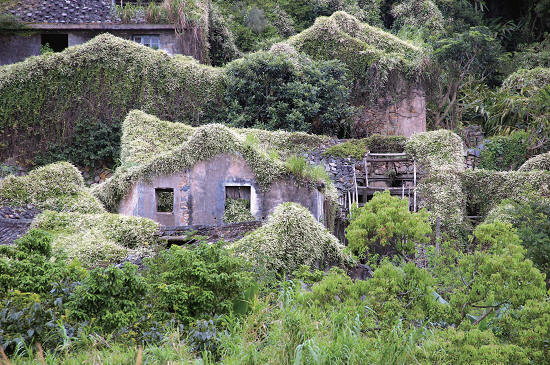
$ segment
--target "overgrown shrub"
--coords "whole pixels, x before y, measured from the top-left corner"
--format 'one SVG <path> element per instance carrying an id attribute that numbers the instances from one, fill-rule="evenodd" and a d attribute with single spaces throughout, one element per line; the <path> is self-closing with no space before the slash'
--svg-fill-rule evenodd
<path id="1" fill-rule="evenodd" d="M 348 103 L 349 89 L 345 67 L 337 61 L 312 61 L 292 50 L 282 52 L 258 52 L 230 64 L 226 67 L 227 77 L 227 85 L 224 96 L 227 109 L 223 114 L 226 122 L 237 127 L 259 128 L 271 130 L 303 131 L 322 134 L 347 135 L 350 129 L 345 120 L 350 116 L 352 110 Z"/>
<path id="2" fill-rule="evenodd" d="M 223 222 L 228 223 L 234 223 L 251 221 L 256 220 L 254 216 L 250 213 L 250 201 L 246 199 L 236 199 L 226 198 L 225 209 L 223 217 Z"/>
<path id="3" fill-rule="evenodd" d="M 61 213 L 50 211 L 45 211 L 34 221 L 34 226 L 51 233 L 54 238 L 52 244 L 55 255 L 78 260 L 86 267 L 93 267 L 119 262 L 130 253 L 141 257 L 152 255 L 156 247 L 157 242 L 158 224 L 150 219 L 138 217 L 133 217 L 107 213 L 93 214 L 69 213 Z"/>
<path id="4" fill-rule="evenodd" d="M 519 169 L 519 171 L 545 170 L 550 171 L 550 151 L 533 157 L 526 161 Z"/>
<path id="5" fill-rule="evenodd" d="M 5 295 L 8 291 L 17 290 L 24 292 L 35 293 L 40 294 L 49 293 L 54 283 L 62 279 L 65 273 L 63 262 L 51 260 L 52 254 L 52 246 L 53 236 L 47 232 L 37 229 L 31 229 L 26 235 L 16 240 L 16 246 L 0 246 L 0 294 Z"/>
<path id="6" fill-rule="evenodd" d="M 20 206 L 30 204 L 43 209 L 51 209 L 59 211 L 77 211 L 85 213 L 97 213 L 105 211 L 100 202 L 94 197 L 90 193 L 88 189 L 84 187 L 84 182 L 81 173 L 72 164 L 65 162 L 60 162 L 31 170 L 29 174 L 22 176 L 18 176 L 10 175 L 0 181 L 0 204 Z"/>
<path id="7" fill-rule="evenodd" d="M 349 243 L 348 248 L 361 257 L 376 254 L 383 256 L 399 255 L 403 257 L 409 257 L 415 253 L 415 245 L 428 243 L 431 228 L 427 218 L 429 213 L 422 211 L 417 213 L 409 211 L 407 200 L 391 196 L 389 192 L 378 193 L 374 194 L 373 198 L 362 207 L 354 210 L 351 217 L 349 225 L 346 229 L 346 237 Z"/>
<path id="8" fill-rule="evenodd" d="M 166 319 L 172 316 L 184 323 L 189 323 L 197 319 L 208 319 L 217 314 L 229 314 L 235 305 L 246 299 L 246 292 L 254 285 L 246 264 L 242 259 L 231 256 L 227 250 L 222 247 L 222 243 L 210 244 L 203 242 L 196 247 L 192 248 L 173 246 L 168 250 L 163 252 L 148 262 L 148 267 L 145 275 L 151 286 L 150 296 L 156 316 Z"/>
<path id="9" fill-rule="evenodd" d="M 499 136 L 493 137 L 486 142 L 481 152 L 481 161 L 478 167 L 490 170 L 497 170 L 501 171 L 516 170 L 526 161 L 527 157 L 529 141 L 529 136 L 527 132 L 520 132 L 522 131 L 513 133 L 508 136 Z"/>
<path id="10" fill-rule="evenodd" d="M 347 259 L 342 252 L 342 248 L 336 237 L 329 233 L 325 227 L 315 219 L 307 209 L 295 203 L 283 203 L 274 210 L 264 225 L 233 244 L 238 253 L 247 258 L 251 259 L 259 269 L 266 269 L 282 275 L 292 273 L 302 265 L 308 265 L 323 269 L 334 265 L 341 266 L 345 265 Z"/>

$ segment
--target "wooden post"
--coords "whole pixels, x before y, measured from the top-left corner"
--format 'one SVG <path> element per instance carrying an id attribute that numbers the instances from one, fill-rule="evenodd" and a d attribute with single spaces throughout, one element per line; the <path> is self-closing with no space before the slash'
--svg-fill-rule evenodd
<path id="1" fill-rule="evenodd" d="M 358 206 L 358 189 L 357 184 L 356 169 L 356 165 L 354 162 L 353 167 L 354 180 L 355 194 L 355 201 L 357 204 Z"/>
<path id="2" fill-rule="evenodd" d="M 403 182 L 402 185 L 402 192 L 401 199 L 404 199 L 404 194 L 405 186 Z"/>
<path id="3" fill-rule="evenodd" d="M 416 212 L 417 198 L 416 189 L 417 181 L 417 177 L 416 164 L 414 159 L 413 161 L 413 183 L 414 189 L 413 194 L 414 192 L 413 203 L 413 211 Z"/>
<path id="4" fill-rule="evenodd" d="M 368 188 L 369 185 L 368 180 L 368 171 L 367 160 L 370 152 L 367 152 L 367 154 L 364 160 L 365 174 L 366 187 Z"/>
<path id="5" fill-rule="evenodd" d="M 351 218 L 351 194 L 349 193 L 349 189 L 348 192 L 348 205 L 349 215 Z"/>

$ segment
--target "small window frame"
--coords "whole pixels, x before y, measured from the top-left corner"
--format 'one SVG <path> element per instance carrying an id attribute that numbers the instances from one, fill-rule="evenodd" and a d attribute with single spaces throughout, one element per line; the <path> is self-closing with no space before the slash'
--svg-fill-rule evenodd
<path id="1" fill-rule="evenodd" d="M 175 200 L 174 189 L 172 188 L 156 188 L 154 189 L 155 195 L 155 211 L 156 213 L 165 214 L 174 214 Z M 160 197 L 158 196 L 162 194 L 170 194 L 172 199 L 171 208 L 172 209 L 168 208 L 165 210 L 163 209 L 161 205 L 162 203 L 159 198 Z M 167 206 L 170 207 L 170 205 Z"/>
<path id="2" fill-rule="evenodd" d="M 135 42 L 153 49 L 160 49 L 160 35 L 158 34 L 137 34 L 132 36 L 132 40 Z"/>

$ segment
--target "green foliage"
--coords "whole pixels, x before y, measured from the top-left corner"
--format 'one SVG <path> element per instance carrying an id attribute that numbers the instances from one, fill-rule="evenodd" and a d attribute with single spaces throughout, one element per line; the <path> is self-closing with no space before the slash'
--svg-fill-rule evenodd
<path id="1" fill-rule="evenodd" d="M 407 200 L 392 197 L 388 191 L 381 193 L 375 193 L 374 197 L 361 208 L 356 209 L 351 216 L 350 224 L 346 229 L 346 237 L 348 241 L 348 248 L 358 255 L 363 256 L 376 253 L 384 256 L 398 254 L 405 257 L 413 255 L 415 251 L 415 244 L 428 244 L 431 227 L 427 220 L 428 213 L 423 211 L 417 213 L 409 211 Z"/>
<path id="2" fill-rule="evenodd" d="M 30 204 L 43 209 L 51 209 L 61 211 L 77 211 L 87 213 L 97 213 L 105 210 L 99 201 L 89 193 L 88 189 L 84 188 L 84 182 L 81 174 L 72 164 L 65 162 L 61 162 L 34 169 L 29 174 L 22 176 L 18 176 L 10 175 L 0 181 L 0 204 L 20 206 Z"/>
<path id="3" fill-rule="evenodd" d="M 94 267 L 119 262 L 131 253 L 138 256 L 148 256 L 156 249 L 158 228 L 158 224 L 150 219 L 106 213 L 92 214 L 85 214 L 73 212 L 60 213 L 51 211 L 45 211 L 36 219 L 35 226 L 52 234 L 54 238 L 52 245 L 56 256 L 60 255 L 69 259 L 76 259 L 86 267 Z"/>
<path id="4" fill-rule="evenodd" d="M 92 121 L 88 120 L 78 120 L 73 128 L 73 137 L 69 142 L 64 144 L 52 141 L 46 150 L 35 158 L 35 162 L 40 165 L 44 165 L 58 161 L 68 161 L 78 166 L 87 166 L 94 167 L 101 163 L 111 166 L 115 164 L 115 159 L 119 156 L 120 136 L 120 125 L 116 124 L 106 124 L 99 120 Z"/>
<path id="5" fill-rule="evenodd" d="M 522 246 L 527 250 L 526 255 L 542 273 L 546 274 L 547 282 L 550 280 L 550 202 L 539 197 L 535 197 L 524 201 L 505 200 L 490 213 L 486 221 L 490 222 L 501 221 L 512 224 L 518 235 L 521 241 Z"/>
<path id="6" fill-rule="evenodd" d="M 520 166 L 519 171 L 545 170 L 550 171 L 550 152 L 546 152 L 548 153 L 541 154 L 533 157 L 528 160 L 522 165 Z"/>
<path id="7" fill-rule="evenodd" d="M 251 288 L 253 284 L 245 262 L 241 259 L 231 256 L 228 251 L 223 248 L 221 243 L 209 244 L 204 242 L 193 248 L 189 248 L 173 246 L 168 250 L 161 253 L 148 263 L 146 276 L 151 286 L 151 299 L 157 316 L 168 318 L 173 315 L 180 321 L 188 323 L 198 318 L 209 318 L 216 314 L 228 314 L 233 310 L 233 306 L 244 300 L 246 291 Z"/>
<path id="8" fill-rule="evenodd" d="M 359 160 L 363 159 L 367 151 L 374 153 L 382 153 L 386 152 L 397 153 L 404 152 L 406 140 L 406 137 L 402 136 L 387 136 L 376 134 L 363 139 L 351 140 L 332 146 L 325 151 L 323 155 L 340 157 L 342 158 L 351 157 Z"/>
<path id="9" fill-rule="evenodd" d="M 250 207 L 250 200 L 244 199 L 236 199 L 226 198 L 225 209 L 223 217 L 223 223 L 232 223 L 252 221 L 257 219 L 251 214 Z"/>
<path id="10" fill-rule="evenodd" d="M 39 343 L 45 346 L 55 343 L 57 326 L 55 322 L 55 316 L 52 310 L 44 307 L 37 294 L 27 294 L 16 291 L 1 300 L 2 309 L 0 309 L 0 345 L 4 351 L 9 354 L 19 351 L 28 344 Z"/>
<path id="11" fill-rule="evenodd" d="M 458 330 L 453 328 L 449 328 L 438 332 L 432 337 L 423 343 L 423 351 L 419 351 L 419 360 L 424 363 L 469 364 L 530 364 L 528 353 L 526 349 L 514 344 L 501 343 L 491 330 L 482 330 L 475 328 L 468 331 Z"/>
<path id="12" fill-rule="evenodd" d="M 71 318 L 82 321 L 90 321 L 101 330 L 109 332 L 122 327 L 127 327 L 136 322 L 142 313 L 143 307 L 143 299 L 147 290 L 147 283 L 142 276 L 136 274 L 138 267 L 126 262 L 120 269 L 113 266 L 91 270 L 81 284 L 73 292 L 67 305 Z"/>
<path id="13" fill-rule="evenodd" d="M 461 138 L 456 134 L 448 130 L 441 129 L 439 130 L 415 134 L 406 142 L 406 151 L 408 155 L 412 157 L 429 172 L 442 168 L 449 167 L 455 169 L 455 171 L 460 171 L 464 170 L 464 146 Z"/>
<path id="14" fill-rule="evenodd" d="M 229 124 L 239 127 L 249 127 L 273 130 L 281 129 L 291 131 L 302 131 L 323 134 L 334 134 L 345 135 L 349 133 L 346 121 L 352 110 L 348 103 L 349 89 L 344 66 L 337 61 L 312 61 L 294 51 L 285 49 L 281 52 L 257 52 L 226 66 L 227 84 L 224 95 L 227 111 L 222 113 Z"/>
<path id="15" fill-rule="evenodd" d="M 108 34 L 103 34 L 86 43 L 66 49 L 62 52 L 36 57 L 31 57 L 22 62 L 0 67 L 0 98 L 3 102 L 0 107 L 0 138 L 3 142 L 0 146 L 0 158 L 6 158 L 16 151 L 25 151 L 25 158 L 29 158 L 55 144 L 63 149 L 68 146 L 78 149 L 76 141 L 84 142 L 81 150 L 65 152 L 68 156 L 84 162 L 95 161 L 110 152 L 104 141 L 90 140 L 95 135 L 116 131 L 124 117 L 130 110 L 138 108 L 171 120 L 198 123 L 209 108 L 216 109 L 220 101 L 223 75 L 221 71 L 202 65 L 188 58 L 175 57 Z M 83 137 L 76 138 L 76 131 L 84 133 Z M 116 134 L 109 137 L 109 142 L 117 139 Z M 100 151 L 83 151 L 91 147 Z M 108 156 L 114 160 L 117 156 Z"/>
<path id="16" fill-rule="evenodd" d="M 527 159 L 529 140 L 529 136 L 527 132 L 520 131 L 512 133 L 508 136 L 499 136 L 493 137 L 486 142 L 481 153 L 481 161 L 479 167 L 484 169 L 501 171 L 514 170 L 518 169 Z"/>
<path id="17" fill-rule="evenodd" d="M 322 269 L 335 265 L 342 266 L 346 263 L 347 259 L 342 252 L 342 248 L 336 237 L 329 233 L 325 227 L 315 219 L 307 209 L 295 203 L 283 203 L 274 210 L 264 225 L 233 244 L 239 254 L 253 261 L 259 271 L 265 269 L 280 274 L 291 274 L 302 265 L 307 265 Z"/>
<path id="18" fill-rule="evenodd" d="M 62 278 L 64 273 L 62 264 L 49 260 L 52 256 L 52 248 L 53 236 L 47 232 L 37 229 L 31 229 L 26 235 L 18 239 L 15 247 L 9 246 L 0 246 L 0 294 L 4 295 L 9 291 L 16 290 L 41 294 L 48 293 L 52 288 L 52 284 Z"/>
<path id="19" fill-rule="evenodd" d="M 451 295 L 449 302 L 455 313 L 457 322 L 463 320 L 468 312 L 476 315 L 472 317 L 476 324 L 485 319 L 488 315 L 505 307 L 519 308 L 529 300 L 541 300 L 545 295 L 544 276 L 535 268 L 530 260 L 525 260 L 526 250 L 520 245 L 521 241 L 510 224 L 497 222 L 492 224 L 478 226 L 474 233 L 482 248 L 459 258 L 456 269 L 462 283 Z"/>

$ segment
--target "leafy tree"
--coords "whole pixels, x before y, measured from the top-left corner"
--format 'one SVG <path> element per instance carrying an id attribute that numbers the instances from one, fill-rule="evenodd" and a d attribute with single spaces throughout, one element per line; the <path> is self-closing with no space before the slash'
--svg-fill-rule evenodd
<path id="1" fill-rule="evenodd" d="M 456 312 L 453 321 L 461 322 L 468 316 L 476 324 L 504 308 L 519 308 L 529 300 L 542 300 L 545 295 L 544 277 L 531 261 L 525 259 L 526 250 L 521 246 L 519 238 L 510 224 L 499 222 L 489 224 L 483 224 L 477 227 L 474 234 L 478 241 L 480 247 L 470 254 L 461 255 L 456 266 L 456 273 L 460 279 L 458 286 L 450 296 L 449 302 Z"/>
<path id="2" fill-rule="evenodd" d="M 328 134 L 347 135 L 349 126 L 346 121 L 353 110 L 348 102 L 349 90 L 345 67 L 339 61 L 312 61 L 292 50 L 280 52 L 259 52 L 229 64 L 227 68 L 228 81 L 224 96 L 227 107 L 220 115 L 236 127 L 259 128 L 273 130 L 282 129 L 290 131 L 301 131 Z"/>
<path id="3" fill-rule="evenodd" d="M 459 33 L 455 33 L 449 36 L 436 40 L 434 44 L 433 76 L 429 95 L 432 101 L 433 117 L 434 126 L 453 129 L 457 124 L 460 113 L 457 107 L 457 101 L 461 91 L 470 79 L 485 80 L 494 75 L 502 52 L 500 44 L 488 27 L 478 26 Z"/>
<path id="4" fill-rule="evenodd" d="M 522 131 L 518 131 L 506 136 L 497 136 L 490 139 L 484 146 L 484 148 L 481 153 L 481 161 L 479 167 L 487 169 L 504 171 L 511 170 L 515 170 L 521 166 L 527 159 L 529 140 L 529 136 L 527 132 Z"/>
<path id="5" fill-rule="evenodd" d="M 429 235 L 432 231 L 428 219 L 428 213 L 424 211 L 416 213 L 409 211 L 408 204 L 406 200 L 391 196 L 389 192 L 375 193 L 374 197 L 361 208 L 356 209 L 353 213 L 349 225 L 346 230 L 346 237 L 349 242 L 348 247 L 357 255 L 364 256 L 368 253 L 378 253 L 384 255 L 393 255 L 398 254 L 404 257 L 412 255 L 415 251 L 415 244 L 424 244 L 429 242 Z"/>

